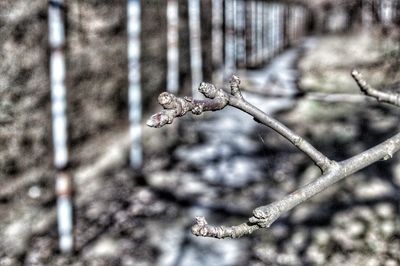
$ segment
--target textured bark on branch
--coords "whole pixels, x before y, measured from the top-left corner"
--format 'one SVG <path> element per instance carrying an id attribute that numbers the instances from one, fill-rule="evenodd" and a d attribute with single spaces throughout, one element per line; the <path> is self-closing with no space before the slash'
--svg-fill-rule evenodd
<path id="1" fill-rule="evenodd" d="M 366 82 L 362 76 L 357 70 L 353 70 L 351 74 L 357 83 L 363 93 L 368 96 L 372 97 L 376 99 L 380 102 L 383 102 L 395 105 L 396 106 L 400 107 L 400 94 L 396 93 L 379 91 Z"/>
<path id="2" fill-rule="evenodd" d="M 208 83 L 202 82 L 199 87 L 199 91 L 205 95 L 209 99 L 203 100 L 197 100 L 190 97 L 179 98 L 170 93 L 166 92 L 161 93 L 158 98 L 159 103 L 165 110 L 155 114 L 147 121 L 147 126 L 159 128 L 167 124 L 171 124 L 175 118 L 185 115 L 186 113 L 190 111 L 194 114 L 199 115 L 206 111 L 214 111 L 222 109 L 228 104 L 229 95 L 223 91 L 218 89 L 213 85 Z"/>
<path id="3" fill-rule="evenodd" d="M 222 109 L 228 105 L 232 106 L 253 116 L 254 120 L 269 127 L 287 139 L 301 151 L 311 158 L 322 171 L 322 175 L 310 183 L 300 188 L 281 199 L 264 206 L 257 207 L 253 210 L 253 214 L 248 221 L 236 226 L 215 226 L 208 224 L 204 217 L 196 217 L 196 222 L 192 228 L 192 233 L 197 236 L 219 238 L 237 238 L 249 234 L 261 228 L 267 228 L 284 213 L 324 190 L 335 183 L 348 176 L 380 160 L 386 160 L 392 158 L 394 153 L 400 150 L 400 132 L 383 142 L 361 153 L 341 162 L 337 162 L 328 158 L 309 143 L 284 125 L 259 109 L 247 102 L 243 97 L 240 91 L 240 80 L 234 75 L 230 82 L 231 92 L 230 94 L 207 83 L 201 83 L 198 90 L 206 96 L 209 100 L 194 100 L 190 98 L 179 98 L 167 93 L 162 93 L 157 100 L 166 109 L 154 115 L 148 120 L 147 125 L 154 127 L 160 127 L 173 122 L 174 118 L 182 116 L 191 111 L 195 114 L 200 114 L 206 111 L 214 111 Z M 369 96 L 400 107 L 400 95 L 375 90 L 364 80 L 358 72 L 354 70 L 352 75 L 363 93 Z"/>

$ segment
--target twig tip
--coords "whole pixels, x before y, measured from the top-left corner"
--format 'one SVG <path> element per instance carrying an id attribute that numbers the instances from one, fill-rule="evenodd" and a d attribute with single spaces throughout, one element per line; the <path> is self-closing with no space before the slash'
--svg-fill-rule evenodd
<path id="1" fill-rule="evenodd" d="M 359 71 L 355 69 L 354 68 L 351 72 L 351 75 L 354 77 L 360 75 Z"/>

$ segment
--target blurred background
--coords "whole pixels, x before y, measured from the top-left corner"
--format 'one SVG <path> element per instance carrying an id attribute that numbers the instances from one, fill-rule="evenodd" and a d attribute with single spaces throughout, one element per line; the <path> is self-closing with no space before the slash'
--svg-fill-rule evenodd
<path id="1" fill-rule="evenodd" d="M 64 0 L 44 1 L 2 0 L 0 8 L 0 265 L 388 265 L 400 265 L 400 175 L 399 154 L 390 160 L 377 163 L 335 185 L 278 219 L 270 228 L 236 240 L 219 240 L 194 237 L 189 231 L 195 216 L 204 215 L 211 224 L 235 225 L 247 220 L 253 208 L 277 200 L 319 176 L 319 170 L 308 158 L 271 130 L 256 123 L 247 115 L 231 108 L 197 117 L 188 115 L 161 129 L 148 128 L 145 123 L 149 116 L 161 109 L 157 104 L 157 96 L 165 90 L 181 96 L 199 96 L 195 89 L 203 80 L 226 88 L 232 73 L 240 77 L 244 96 L 247 100 L 284 123 L 308 140 L 329 157 L 339 161 L 352 156 L 394 135 L 400 129 L 397 109 L 364 97 L 349 74 L 356 67 L 372 85 L 383 90 L 400 90 L 400 0 L 289 0 L 285 1 L 199 0 L 138 1 Z"/>

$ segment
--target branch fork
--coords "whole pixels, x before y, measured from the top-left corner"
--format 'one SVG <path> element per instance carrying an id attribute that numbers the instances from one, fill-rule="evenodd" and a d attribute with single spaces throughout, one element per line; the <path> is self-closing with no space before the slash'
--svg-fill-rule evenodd
<path id="1" fill-rule="evenodd" d="M 400 132 L 387 140 L 370 149 L 341 162 L 337 162 L 328 158 L 303 138 L 272 117 L 262 111 L 245 100 L 240 92 L 240 79 L 233 75 L 230 81 L 231 94 L 208 83 L 202 82 L 199 87 L 199 91 L 208 99 L 198 100 L 187 97 L 180 98 L 166 92 L 159 95 L 158 101 L 164 109 L 150 117 L 147 122 L 148 126 L 158 128 L 172 123 L 175 118 L 183 116 L 190 111 L 195 115 L 199 115 L 206 111 L 218 111 L 229 105 L 253 116 L 254 120 L 272 129 L 284 137 L 291 143 L 310 158 L 321 169 L 322 175 L 310 183 L 300 188 L 281 199 L 264 206 L 257 207 L 253 211 L 252 215 L 247 222 L 234 226 L 218 226 L 210 225 L 204 217 L 196 217 L 195 223 L 192 227 L 192 233 L 197 236 L 217 238 L 238 238 L 250 234 L 259 229 L 268 227 L 284 213 L 319 193 L 344 178 L 378 161 L 392 158 L 395 153 L 400 150 Z M 352 70 L 352 75 L 360 89 L 363 93 L 380 101 L 400 107 L 400 95 L 395 93 L 388 93 L 374 89 L 364 80 L 358 71 Z"/>
<path id="2" fill-rule="evenodd" d="M 164 92 L 159 95 L 158 100 L 159 104 L 165 109 L 151 116 L 149 120 L 147 121 L 147 125 L 151 127 L 159 128 L 167 124 L 171 124 L 175 118 L 183 116 L 190 111 L 195 115 L 199 115 L 206 111 L 214 111 L 223 109 L 228 103 L 229 99 L 228 95 L 222 90 L 216 88 L 213 84 L 202 82 L 200 85 L 198 90 L 205 95 L 209 99 L 203 100 L 197 100 L 190 97 L 185 97 L 181 98 L 167 92 Z"/>
<path id="3" fill-rule="evenodd" d="M 379 91 L 366 82 L 361 73 L 360 74 L 357 70 L 353 70 L 351 73 L 352 77 L 354 78 L 358 85 L 361 91 L 366 95 L 374 98 L 378 101 L 387 103 L 400 107 L 400 94 L 396 93 Z"/>

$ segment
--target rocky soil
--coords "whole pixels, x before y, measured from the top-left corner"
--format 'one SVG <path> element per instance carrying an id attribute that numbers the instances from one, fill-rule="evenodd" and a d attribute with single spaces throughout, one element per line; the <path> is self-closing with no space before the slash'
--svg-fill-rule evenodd
<path id="1" fill-rule="evenodd" d="M 211 223 L 235 224 L 246 220 L 254 207 L 276 200 L 318 176 L 318 169 L 280 137 L 239 113 L 226 110 L 193 119 L 186 118 L 162 130 L 145 129 L 145 164 L 141 173 L 132 171 L 127 165 L 126 61 L 126 49 L 124 1 L 69 1 L 68 20 L 69 109 L 72 163 L 71 167 L 75 180 L 76 252 L 67 257 L 57 251 L 50 127 L 50 102 L 47 70 L 47 9 L 44 1 L 6 1 L 0 4 L 1 59 L 0 70 L 0 165 L 2 186 L 0 190 L 0 265 L 298 265 L 400 265 L 400 176 L 399 155 L 388 161 L 380 162 L 337 184 L 281 218 L 269 229 L 239 240 L 219 240 L 196 238 L 189 233 L 195 215 L 205 215 Z M 393 43 L 370 34 L 353 35 L 318 37 L 288 59 L 287 52 L 279 59 L 285 68 L 268 67 L 257 72 L 241 73 L 250 91 L 245 96 L 304 136 L 329 156 L 338 160 L 344 159 L 378 143 L 399 130 L 398 109 L 371 101 L 359 100 L 350 102 L 315 100 L 306 97 L 294 98 L 295 88 L 305 93 L 359 93 L 348 73 L 355 66 L 377 87 L 386 87 L 399 80 L 398 61 L 399 49 Z M 162 70 L 165 66 L 164 23 L 144 23 L 144 83 L 147 113 L 154 110 L 156 94 L 164 89 L 165 77 Z M 154 6 L 145 17 L 163 17 L 165 4 L 145 1 Z M 182 86 L 188 85 L 187 51 L 182 50 Z M 278 99 L 265 97 L 278 91 L 287 92 Z M 187 36 L 182 35 L 181 46 L 185 47 Z M 299 74 L 294 68 L 300 55 Z"/>

